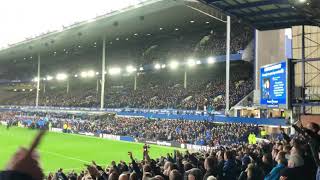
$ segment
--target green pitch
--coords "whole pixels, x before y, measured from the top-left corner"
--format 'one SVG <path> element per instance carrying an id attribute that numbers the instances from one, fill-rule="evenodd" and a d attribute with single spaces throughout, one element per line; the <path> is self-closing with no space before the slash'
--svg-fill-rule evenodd
<path id="1" fill-rule="evenodd" d="M 49 172 L 55 172 L 58 168 L 62 168 L 66 171 L 70 171 L 72 170 L 79 171 L 85 168 L 84 164 L 89 164 L 93 159 L 99 164 L 104 167 L 110 164 L 114 159 L 117 163 L 121 160 L 129 162 L 128 151 L 133 152 L 133 157 L 142 160 L 142 150 L 143 144 L 139 143 L 132 143 L 120 141 L 107 140 L 100 138 L 77 135 L 48 132 L 43 139 L 41 144 L 38 150 L 40 154 L 40 158 L 41 164 L 46 174 Z M 4 126 L 0 126 L 0 162 L 1 170 L 4 168 L 9 159 L 20 146 L 28 147 L 35 135 L 37 131 L 23 128 L 11 127 L 8 131 Z M 153 145 L 150 150 L 150 157 L 155 158 L 159 157 L 162 155 L 164 156 L 168 153 L 172 153 L 175 148 L 157 146 Z"/>

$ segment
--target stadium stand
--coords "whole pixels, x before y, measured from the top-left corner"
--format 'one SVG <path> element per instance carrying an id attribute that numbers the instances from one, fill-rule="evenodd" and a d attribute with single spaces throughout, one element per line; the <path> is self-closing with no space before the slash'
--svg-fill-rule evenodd
<path id="1" fill-rule="evenodd" d="M 111 108 L 126 108 L 124 107 L 135 108 L 157 109 L 166 108 L 197 110 L 204 110 L 204 107 L 214 109 L 218 111 L 224 109 L 224 99 L 225 89 L 224 76 L 218 71 L 223 65 L 215 64 L 215 67 L 207 68 L 202 68 L 195 70 L 189 72 L 188 88 L 184 90 L 182 76 L 183 72 L 159 72 L 140 74 L 137 81 L 144 83 L 139 83 L 136 92 L 133 88 L 133 82 L 127 77 L 109 78 L 106 93 L 106 107 Z M 70 93 L 66 93 L 66 84 L 52 83 L 48 82 L 46 85 L 46 92 L 41 91 L 39 104 L 43 106 L 72 107 L 98 107 L 99 103 L 99 89 L 97 92 L 96 85 L 97 81 L 88 82 L 70 82 Z M 233 64 L 233 71 L 231 87 L 231 104 L 235 104 L 253 90 L 253 85 L 251 65 L 247 63 Z M 34 105 L 35 93 L 24 86 L 17 84 L 4 92 L 11 96 L 2 96 L 1 101 L 3 105 Z M 15 98 L 11 97 L 12 93 Z M 20 90 L 25 88 L 25 91 Z M 180 76 L 180 79 L 176 78 Z"/>
<path id="2" fill-rule="evenodd" d="M 232 180 L 237 179 L 252 179 L 256 180 L 265 179 L 277 179 L 281 178 L 298 179 L 304 178 L 309 179 L 315 179 L 317 156 L 308 148 L 317 148 L 319 141 L 319 126 L 315 124 L 311 124 L 308 129 L 296 129 L 306 131 L 312 136 L 308 141 L 309 135 L 303 136 L 289 136 L 282 132 L 281 139 L 256 144 L 250 140 L 254 144 L 249 144 L 245 143 L 249 133 L 253 133 L 258 134 L 259 130 L 257 126 L 253 126 L 241 124 L 223 124 L 217 125 L 207 122 L 193 122 L 180 120 L 174 121 L 158 120 L 150 120 L 139 118 L 131 118 L 115 117 L 109 116 L 104 119 L 90 120 L 84 120 L 90 117 L 85 115 L 81 119 L 72 120 L 67 115 L 51 113 L 52 114 L 37 112 L 20 112 L 12 113 L 2 113 L 1 120 L 11 122 L 12 125 L 17 124 L 24 125 L 31 128 L 49 128 L 48 124 L 52 124 L 52 127 L 62 128 L 66 130 L 65 132 L 96 132 L 111 133 L 117 135 L 128 135 L 151 140 L 168 140 L 199 144 L 203 145 L 209 142 L 215 143 L 215 148 L 211 148 L 210 151 L 196 152 L 182 152 L 176 151 L 172 154 L 156 159 L 150 159 L 149 152 L 153 150 L 144 145 L 143 160 L 137 160 L 131 152 L 127 153 L 132 162 L 113 162 L 105 167 L 98 165 L 93 161 L 93 164 L 87 165 L 87 169 L 77 173 L 73 171 L 69 172 L 65 172 L 61 169 L 54 173 L 48 173 L 47 179 L 112 179 L 200 179 L 204 179 L 215 178 L 221 180 L 228 179 Z M 29 173 L 18 175 L 30 179 L 40 179 L 44 176 L 39 168 L 36 174 Z M 43 124 L 38 122 L 39 118 L 44 116 L 50 116 L 50 120 Z M 1 173 L 2 177 L 10 176 L 10 172 Z M 31 117 L 35 118 L 30 122 L 24 120 Z M 7 168 L 10 170 L 15 170 L 15 166 Z M 23 154 L 23 150 L 18 152 Z"/>
<path id="3" fill-rule="evenodd" d="M 142 158 L 140 159 L 128 149 L 129 161 L 112 162 L 106 165 L 98 164 L 93 160 L 82 169 L 63 169 L 63 165 L 54 172 L 45 172 L 41 168 L 39 154 L 33 149 L 39 141 L 35 140 L 30 149 L 21 148 L 12 156 L 4 170 L 0 172 L 0 180 L 20 179 L 29 180 L 81 180 L 183 180 L 283 180 L 320 179 L 320 161 L 319 156 L 320 128 L 318 124 L 311 123 L 306 127 L 290 124 L 300 134 L 287 135 L 280 126 L 281 133 L 267 134 L 264 129 L 255 124 L 243 123 L 219 123 L 210 121 L 188 121 L 184 119 L 173 120 L 138 117 L 128 117 L 112 114 L 98 116 L 80 113 L 77 108 L 72 115 L 66 113 L 45 112 L 56 108 L 89 107 L 99 108 L 100 102 L 100 78 L 99 73 L 101 56 L 97 53 L 101 45 L 95 41 L 86 48 L 78 44 L 77 38 L 70 38 L 71 48 L 49 52 L 43 56 L 42 73 L 54 74 L 58 71 L 67 71 L 71 78 L 63 82 L 41 80 L 39 106 L 50 107 L 41 111 L 19 111 L 27 106 L 34 106 L 38 90 L 34 82 L 30 81 L 38 67 L 32 57 L 23 57 L 24 61 L 6 59 L 11 62 L 5 69 L 5 74 L 1 74 L 0 97 L 0 104 L 5 105 L 0 114 L 0 122 L 8 129 L 5 133 L 14 138 L 10 131 L 10 126 L 59 132 L 66 136 L 70 133 L 100 137 L 132 142 L 136 141 L 146 143 L 141 150 Z M 179 28 L 175 26 L 173 32 L 162 34 L 149 40 L 150 33 L 135 41 L 135 47 L 122 37 L 123 42 L 119 44 L 119 36 L 112 41 L 108 41 L 108 67 L 114 65 L 122 67 L 126 65 L 128 60 L 138 67 L 150 67 L 136 74 L 139 86 L 134 90 L 132 77 L 123 76 L 115 77 L 107 76 L 106 95 L 102 98 L 105 102 L 99 113 L 106 108 L 136 108 L 142 111 L 147 109 L 174 110 L 179 114 L 181 110 L 195 110 L 212 117 L 216 115 L 207 112 L 223 111 L 226 107 L 225 92 L 225 67 L 223 63 L 206 64 L 191 70 L 187 66 L 174 72 L 164 68 L 154 69 L 153 64 L 158 63 L 168 65 L 168 60 L 177 59 L 186 62 L 188 58 L 203 59 L 210 57 L 219 57 L 224 60 L 226 45 L 224 31 L 216 27 L 194 28 L 180 33 Z M 245 17 L 232 24 L 230 52 L 234 55 L 236 61 L 230 65 L 230 106 L 234 105 L 253 91 L 252 62 L 244 62 L 243 53 L 252 42 L 253 32 L 251 28 L 238 24 L 243 20 L 255 27 L 264 30 L 300 24 L 319 24 L 313 13 L 304 13 L 316 4 L 312 1 L 310 8 L 299 8 L 305 15 L 301 15 L 294 3 L 284 0 L 278 1 L 202 0 L 209 5 L 235 16 L 241 15 Z M 186 149 L 155 158 L 151 158 L 150 153 L 154 150 L 147 144 L 156 142 L 177 144 L 182 148 Z M 83 80 L 73 75 L 82 71 L 83 67 L 98 70 L 93 79 Z M 0 52 L 0 56 L 18 57 L 13 51 L 4 53 Z M 89 155 L 93 150 L 85 144 L 81 146 Z M 54 47 L 55 40 L 43 43 L 47 47 Z M 188 80 L 183 88 L 183 73 L 188 74 Z M 111 151 L 113 147 L 106 147 L 106 155 Z M 82 32 L 77 32 L 76 36 L 81 40 Z M 138 21 L 143 21 L 147 16 L 140 16 Z M 117 28 L 118 20 L 111 25 Z M 73 157 L 64 156 L 68 159 L 76 159 Z M 269 13 L 279 15 L 270 17 Z M 185 6 L 195 2 L 186 2 Z M 73 24 L 76 27 L 83 22 Z M 40 62 L 38 72 L 40 78 Z M 33 50 L 30 45 L 27 50 Z M 135 31 L 134 37 L 139 35 Z M 77 159 L 82 162 L 89 162 Z"/>

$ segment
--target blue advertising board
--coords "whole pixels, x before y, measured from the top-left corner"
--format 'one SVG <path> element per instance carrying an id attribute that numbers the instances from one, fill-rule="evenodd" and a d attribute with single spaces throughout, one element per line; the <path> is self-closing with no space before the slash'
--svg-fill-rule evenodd
<path id="1" fill-rule="evenodd" d="M 260 70 L 260 91 L 261 89 L 260 103 L 262 106 L 266 106 L 271 108 L 286 107 L 287 107 L 287 63 L 285 62 L 281 62 L 279 63 L 273 64 L 261 67 Z"/>

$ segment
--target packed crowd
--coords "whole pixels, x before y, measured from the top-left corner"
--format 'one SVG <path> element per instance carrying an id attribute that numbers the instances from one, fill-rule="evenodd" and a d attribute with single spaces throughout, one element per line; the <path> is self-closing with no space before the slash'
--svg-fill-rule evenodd
<path id="1" fill-rule="evenodd" d="M 156 120 L 141 118 L 135 118 L 116 117 L 105 120 L 88 121 L 84 120 L 70 120 L 67 122 L 63 120 L 55 120 L 52 127 L 62 128 L 65 123 L 71 126 L 71 130 L 75 132 L 89 132 L 97 134 L 103 133 L 104 134 L 110 134 L 124 136 L 131 136 L 137 139 L 150 140 L 174 141 L 175 142 L 187 144 L 208 145 L 212 146 L 217 145 L 238 144 L 247 142 L 247 138 L 250 133 L 260 134 L 258 126 L 242 124 L 217 124 L 210 122 L 198 122 L 178 120 Z"/>
<path id="2" fill-rule="evenodd" d="M 119 80 L 118 84 L 108 81 L 105 97 L 105 106 L 109 108 L 134 108 L 157 109 L 169 108 L 193 110 L 222 110 L 225 106 L 225 78 L 220 75 L 214 74 L 208 77 L 203 73 L 195 77 L 191 75 L 185 90 L 183 83 L 180 79 L 171 79 L 162 75 L 143 75 L 139 76 L 138 85 L 136 90 L 133 89 L 132 82 L 122 81 Z M 79 85 L 70 86 L 68 94 L 65 87 L 52 89 L 47 88 L 45 93 L 41 92 L 40 97 L 39 104 L 43 106 L 76 107 L 99 107 L 100 101 L 100 90 L 97 91 L 95 85 L 91 84 L 79 89 Z M 253 90 L 253 81 L 249 75 L 241 72 L 236 72 L 231 76 L 230 91 L 230 104 L 234 105 Z M 1 103 L 11 105 L 34 105 L 35 97 L 35 92 L 27 92 L 23 93 L 19 92 L 14 99 L 11 97 Z M 152 78 L 147 77 L 152 76 Z"/>
<path id="3" fill-rule="evenodd" d="M 128 162 L 113 162 L 105 167 L 98 165 L 94 161 L 79 173 L 73 172 L 67 173 L 60 169 L 55 173 L 50 173 L 46 178 L 52 180 L 82 179 L 83 180 L 95 179 L 102 180 L 136 180 L 140 179 L 145 180 L 149 179 L 156 180 L 181 180 L 185 179 L 192 180 L 277 180 L 310 180 L 314 179 L 319 180 L 320 176 L 320 167 L 319 150 L 320 136 L 319 125 L 312 123 L 306 128 L 295 126 L 296 130 L 301 134 L 291 138 L 283 132 L 284 141 L 274 141 L 251 145 L 245 144 L 235 144 L 227 146 L 214 148 L 206 152 L 195 152 L 191 153 L 187 151 L 183 153 L 177 151 L 164 157 L 160 157 L 156 159 L 151 159 L 149 155 L 150 150 L 147 144 L 143 146 L 143 159 L 138 161 L 131 152 L 127 153 L 131 160 Z M 44 175 L 39 165 L 38 158 L 35 154 L 27 154 L 26 149 L 21 149 L 13 156 L 6 169 L 0 173 L 0 179 L 6 180 L 11 179 L 39 180 L 43 179 Z"/>
<path id="4" fill-rule="evenodd" d="M 20 112 L 17 114 L 12 114 L 10 113 L 5 117 L 0 116 L 2 121 L 12 122 L 14 124 L 20 123 L 28 127 L 36 128 L 42 126 L 41 128 L 49 127 L 49 123 L 51 128 L 58 128 L 63 129 L 67 126 L 71 133 L 92 133 L 97 135 L 102 134 L 110 134 L 122 136 L 130 136 L 138 140 L 143 140 L 176 142 L 182 144 L 186 144 L 207 145 L 211 146 L 224 145 L 239 144 L 248 142 L 248 135 L 251 133 L 258 135 L 260 131 L 258 126 L 247 124 L 232 123 L 218 124 L 213 122 L 199 121 L 175 120 L 145 119 L 147 118 L 117 117 L 112 115 L 102 116 L 92 116 L 84 115 L 75 117 L 74 115 L 61 113 Z"/>

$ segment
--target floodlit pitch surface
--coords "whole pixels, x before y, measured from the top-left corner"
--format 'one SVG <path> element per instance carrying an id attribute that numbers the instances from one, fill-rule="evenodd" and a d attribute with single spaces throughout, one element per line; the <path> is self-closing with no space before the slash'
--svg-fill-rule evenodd
<path id="1" fill-rule="evenodd" d="M 38 149 L 40 156 L 40 161 L 45 173 L 54 172 L 59 168 L 63 168 L 66 172 L 72 170 L 79 171 L 85 168 L 84 164 L 89 164 L 93 159 L 100 165 L 104 167 L 110 164 L 114 159 L 117 163 L 121 160 L 129 162 L 128 151 L 133 152 L 133 156 L 139 160 L 142 160 L 142 150 L 143 144 L 139 143 L 134 143 L 119 141 L 109 140 L 95 137 L 91 137 L 79 135 L 48 132 L 43 139 L 41 144 Z M 16 151 L 20 146 L 27 147 L 29 146 L 37 131 L 23 128 L 11 127 L 8 131 L 4 126 L 0 126 L 0 171 L 4 168 L 9 159 Z M 155 158 L 162 156 L 166 156 L 167 153 L 173 153 L 174 148 L 151 145 L 150 152 L 150 157 Z"/>

